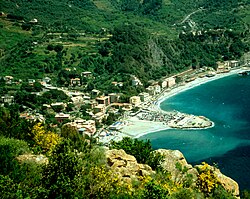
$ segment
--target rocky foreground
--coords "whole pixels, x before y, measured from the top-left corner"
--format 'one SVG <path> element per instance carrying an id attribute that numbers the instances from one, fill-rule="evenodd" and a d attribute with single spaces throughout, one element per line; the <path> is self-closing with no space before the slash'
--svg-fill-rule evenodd
<path id="1" fill-rule="evenodd" d="M 107 150 L 106 153 L 107 163 L 113 171 L 117 173 L 123 180 L 129 182 L 134 179 L 138 179 L 141 177 L 149 176 L 155 174 L 155 171 L 152 170 L 150 166 L 143 164 L 139 164 L 134 156 L 126 154 L 124 150 L 112 149 L 114 150 Z M 188 175 L 192 174 L 192 181 L 193 185 L 195 185 L 199 175 L 198 170 L 204 165 L 197 165 L 193 167 L 192 165 L 188 164 L 185 158 L 181 152 L 177 150 L 170 150 L 160 149 L 155 151 L 161 153 L 164 157 L 162 164 L 163 169 L 170 173 L 171 178 L 174 182 L 183 183 Z M 222 174 L 219 169 L 212 166 L 208 165 L 208 169 L 214 174 L 218 181 L 224 188 L 228 192 L 233 193 L 231 194 L 237 198 L 239 198 L 239 187 L 237 183 L 232 179 Z M 183 170 L 179 169 L 183 167 Z M 185 167 L 185 173 L 183 171 Z"/>
<path id="2" fill-rule="evenodd" d="M 111 170 L 121 181 L 131 184 L 135 180 L 139 180 L 139 182 L 142 178 L 153 177 L 156 173 L 149 165 L 145 164 L 139 164 L 134 156 L 125 153 L 125 151 L 121 149 L 119 150 L 115 149 L 109 150 L 105 150 L 106 160 L 107 165 Z M 169 173 L 169 178 L 174 182 L 178 184 L 184 184 L 189 178 L 191 187 L 197 186 L 197 182 L 201 176 L 199 172 L 205 165 L 197 165 L 193 167 L 192 165 L 188 164 L 185 158 L 182 153 L 178 150 L 174 150 L 158 149 L 153 152 L 160 153 L 164 157 L 162 163 L 161 161 L 161 166 L 163 170 Z M 219 169 L 213 166 L 207 165 L 206 168 L 213 176 L 222 187 L 228 192 L 232 194 L 235 198 L 239 198 L 239 185 L 232 179 L 228 177 L 221 173 Z M 39 164 L 48 164 L 48 158 L 43 155 L 21 155 L 16 158 L 20 162 L 31 161 L 35 162 Z"/>

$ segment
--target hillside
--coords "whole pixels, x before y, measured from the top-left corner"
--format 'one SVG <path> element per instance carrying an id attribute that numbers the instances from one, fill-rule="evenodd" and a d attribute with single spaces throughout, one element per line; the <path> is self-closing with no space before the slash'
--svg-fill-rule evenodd
<path id="1" fill-rule="evenodd" d="M 156 0 L 134 1 L 125 0 L 121 1 L 111 0 L 60 1 L 56 0 L 44 1 L 35 1 L 19 0 L 15 1 L 0 1 L 2 14 L 0 21 L 1 32 L 0 37 L 1 42 L 0 47 L 0 70 L 2 75 L 12 75 L 16 78 L 33 78 L 38 79 L 48 75 L 53 78 L 54 84 L 61 85 L 68 85 L 70 77 L 77 77 L 84 71 L 91 71 L 96 78 L 87 83 L 90 88 L 94 87 L 107 92 L 111 90 L 110 81 L 123 81 L 125 86 L 124 93 L 138 93 L 142 88 L 130 88 L 129 83 L 132 74 L 138 76 L 144 85 L 147 85 L 149 80 L 156 79 L 191 68 L 207 66 L 216 67 L 216 61 L 224 60 L 240 59 L 245 52 L 249 51 L 249 4 L 248 0 L 234 1 L 228 1 L 222 0 L 218 1 L 196 0 L 189 1 L 183 0 Z M 69 73 L 64 71 L 67 67 L 75 70 Z"/>

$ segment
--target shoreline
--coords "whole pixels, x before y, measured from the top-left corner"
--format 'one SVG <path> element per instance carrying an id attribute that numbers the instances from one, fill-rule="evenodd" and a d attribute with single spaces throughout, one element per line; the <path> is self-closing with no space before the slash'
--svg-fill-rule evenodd
<path id="1" fill-rule="evenodd" d="M 209 82 L 224 78 L 225 77 L 237 74 L 240 72 L 246 71 L 247 69 L 242 68 L 238 68 L 225 73 L 221 73 L 217 74 L 213 77 L 206 77 L 200 78 L 198 77 L 194 80 L 183 85 L 178 85 L 180 86 L 175 87 L 169 91 L 164 91 L 161 96 L 157 99 L 156 100 L 157 109 L 158 107 L 161 111 L 160 104 L 164 101 L 176 95 L 198 86 L 205 84 Z"/>
<path id="2" fill-rule="evenodd" d="M 160 104 L 168 99 L 172 97 L 188 90 L 209 82 L 213 81 L 229 76 L 237 74 L 244 71 L 249 70 L 247 69 L 242 68 L 238 68 L 225 73 L 221 73 L 217 74 L 213 77 L 205 77 L 201 78 L 197 77 L 196 79 L 191 82 L 186 83 L 183 85 L 176 85 L 178 86 L 173 88 L 169 91 L 164 91 L 155 101 L 155 103 L 150 103 L 152 104 L 148 106 L 151 111 L 159 111 L 168 112 L 170 111 L 165 111 L 160 108 Z M 159 126 L 159 122 L 141 120 L 137 119 L 131 119 L 134 117 L 129 118 L 124 121 L 128 121 L 131 122 L 130 127 L 124 126 L 122 130 L 121 129 L 121 133 L 131 137 L 134 138 L 139 138 L 145 135 L 153 133 L 164 130 L 173 129 L 177 129 L 171 127 L 167 125 L 163 126 L 163 124 Z M 214 122 L 212 122 L 212 126 L 204 128 L 182 128 L 186 130 L 188 129 L 192 130 L 195 129 L 199 130 L 200 129 L 205 129 L 214 127 Z M 145 125 L 145 123 L 151 124 L 149 125 Z M 147 130 L 143 130 L 146 128 L 147 126 Z"/>

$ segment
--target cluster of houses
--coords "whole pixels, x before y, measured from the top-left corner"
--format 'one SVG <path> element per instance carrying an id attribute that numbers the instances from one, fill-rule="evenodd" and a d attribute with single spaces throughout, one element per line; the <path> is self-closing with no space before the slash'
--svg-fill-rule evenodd
<path id="1" fill-rule="evenodd" d="M 162 79 L 158 82 L 152 81 L 149 87 L 146 88 L 145 91 L 135 96 L 130 97 L 129 102 L 125 103 L 120 103 L 119 99 L 121 95 L 120 93 L 111 93 L 107 95 L 103 95 L 99 90 L 94 89 L 89 93 L 84 93 L 76 91 L 73 91 L 68 88 L 58 88 L 50 85 L 51 79 L 46 77 L 39 82 L 44 86 L 43 92 L 52 89 L 56 89 L 61 90 L 71 98 L 71 102 L 78 111 L 82 105 L 88 105 L 87 113 L 91 116 L 91 120 L 84 120 L 80 118 L 75 116 L 69 112 L 66 111 L 67 103 L 60 102 L 49 104 L 44 104 L 43 107 L 45 109 L 49 109 L 58 110 L 55 115 L 55 119 L 60 123 L 66 123 L 78 129 L 79 132 L 93 134 L 96 132 L 96 122 L 100 122 L 107 117 L 110 112 L 116 113 L 120 109 L 127 111 L 131 111 L 135 107 L 141 107 L 146 104 L 150 104 L 153 97 L 159 94 L 163 91 L 170 88 L 170 89 L 176 85 L 176 77 L 175 76 L 171 77 L 166 77 Z M 230 70 L 231 68 L 239 66 L 239 61 L 229 61 L 227 62 L 218 62 L 218 67 L 217 71 L 221 71 Z M 25 113 L 20 116 L 27 119 L 35 120 L 38 119 L 39 121 L 45 119 L 42 115 L 34 114 L 29 114 Z M 5 95 L 0 98 L 2 103 L 14 103 L 14 96 Z M 140 79 L 132 75 L 131 84 L 133 86 L 142 86 Z M 6 84 L 12 84 L 14 78 L 11 76 L 5 76 L 3 78 Z M 79 78 L 72 78 L 71 81 L 71 85 L 80 85 L 81 83 Z M 82 76 L 87 77 L 92 76 L 91 72 L 85 71 L 87 72 L 82 72 Z M 120 82 L 112 82 L 112 84 L 122 87 L 124 83 Z M 29 83 L 30 85 L 34 84 L 36 80 L 29 79 Z M 57 109 L 54 107 L 61 107 Z"/>

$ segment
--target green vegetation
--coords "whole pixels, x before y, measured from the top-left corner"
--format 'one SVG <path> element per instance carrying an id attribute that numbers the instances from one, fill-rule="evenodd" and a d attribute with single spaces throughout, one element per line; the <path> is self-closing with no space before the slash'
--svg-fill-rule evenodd
<path id="1" fill-rule="evenodd" d="M 131 1 L 126 0 L 118 1 L 114 0 L 92 1 L 51 1 L 47 2 L 41 1 L 32 2 L 24 0 L 19 0 L 15 2 L 1 1 L 0 5 L 6 16 L 0 17 L 0 25 L 1 31 L 0 38 L 1 42 L 0 49 L 0 70 L 2 75 L 12 75 L 16 78 L 24 79 L 29 78 L 39 79 L 46 75 L 52 77 L 52 83 L 63 86 L 69 86 L 71 78 L 81 77 L 81 72 L 88 71 L 92 72 L 94 78 L 87 79 L 81 78 L 82 90 L 88 91 L 94 88 L 101 90 L 105 93 L 114 92 L 121 92 L 126 96 L 132 96 L 144 90 L 139 87 L 135 88 L 131 86 L 130 79 L 132 74 L 138 76 L 145 87 L 151 79 L 157 80 L 164 76 L 179 72 L 192 67 L 196 68 L 205 66 L 216 67 L 216 62 L 221 60 L 240 59 L 243 54 L 249 50 L 249 25 L 248 12 L 249 4 L 247 0 L 235 1 L 213 1 L 201 0 L 197 1 L 175 0 L 163 0 Z M 112 81 L 122 81 L 125 85 L 121 88 L 112 86 Z"/>
<path id="2" fill-rule="evenodd" d="M 149 140 L 145 141 L 140 140 L 136 139 L 128 138 L 130 137 L 125 137 L 122 141 L 118 142 L 112 142 L 110 147 L 112 148 L 110 149 L 122 149 L 128 154 L 132 155 L 137 159 L 138 163 L 148 164 L 148 165 L 152 167 L 152 169 L 157 170 L 155 169 L 161 170 L 161 168 L 160 164 L 163 158 L 163 157 L 161 154 L 153 152 L 153 149 Z"/>
<path id="3" fill-rule="evenodd" d="M 163 157 L 159 154 L 155 154 L 149 141 L 134 140 L 126 138 L 120 142 L 111 144 L 111 148 L 123 149 L 129 154 L 134 155 L 139 163 L 149 164 L 156 171 L 155 175 L 142 178 L 138 181 L 124 182 L 107 166 L 102 147 L 98 145 L 94 139 L 84 137 L 78 134 L 75 129 L 65 126 L 54 129 L 52 124 L 57 124 L 54 118 L 54 113 L 64 111 L 64 107 L 60 106 L 49 109 L 44 108 L 43 104 L 62 102 L 68 103 L 67 112 L 75 110 L 69 98 L 63 91 L 56 90 L 44 91 L 38 96 L 36 92 L 42 91 L 43 87 L 38 81 L 45 77 L 50 77 L 52 85 L 59 87 L 67 87 L 85 92 L 97 89 L 105 94 L 112 93 L 121 93 L 120 102 L 127 102 L 130 97 L 144 91 L 149 84 L 149 80 L 158 80 L 164 76 L 168 76 L 192 68 L 212 67 L 216 68 L 216 61 L 239 60 L 250 48 L 250 34 L 249 1 L 245 0 L 234 1 L 220 0 L 147 0 L 143 1 L 121 0 L 87 0 L 83 1 L 75 0 L 70 1 L 62 0 L 38 1 L 24 0 L 9 1 L 3 0 L 0 4 L 1 11 L 0 22 L 0 95 L 14 95 L 15 105 L 6 104 L 0 108 L 0 194 L 2 198 L 161 198 L 227 198 L 231 197 L 218 183 L 211 172 L 205 169 L 200 171 L 199 182 L 196 187 L 192 187 L 188 180 L 183 184 L 170 180 L 168 173 L 161 170 L 160 163 Z M 46 116 L 46 124 L 33 123 L 19 117 L 19 113 L 26 109 L 36 110 Z M 18 155 L 44 154 L 48 159 L 48 164 L 41 164 L 31 160 L 19 161 Z M 80 113 L 84 118 L 89 119 L 88 111 L 89 106 L 85 105 L 80 108 Z M 135 87 L 131 85 L 132 76 L 138 77 L 144 85 Z M 118 116 L 111 113 L 104 123 L 110 125 Z M 13 83 L 8 83 L 2 76 L 14 76 Z M 72 85 L 71 78 L 80 78 L 80 85 Z M 185 173 L 187 169 L 176 165 L 181 173 Z M 91 72 L 91 76 L 83 77 L 82 72 Z M 245 191 L 242 197 L 249 198 L 249 192 Z M 111 82 L 122 82 L 121 86 L 115 85 Z M 32 84 L 29 79 L 36 79 Z"/>
<path id="4" fill-rule="evenodd" d="M 162 198 L 169 198 L 173 199 L 182 198 L 231 198 L 232 196 L 222 188 L 211 171 L 207 169 L 206 163 L 201 167 L 198 184 L 194 186 L 190 183 L 183 184 L 179 182 L 172 181 L 168 172 L 163 172 L 159 169 L 159 165 L 163 157 L 161 155 L 153 156 L 151 143 L 147 141 L 134 140 L 126 138 L 120 142 L 112 143 L 112 148 L 122 149 L 135 156 L 138 162 L 151 164 L 152 168 L 156 169 L 156 173 L 149 176 L 142 177 L 129 181 L 125 181 L 107 165 L 104 150 L 94 139 L 88 139 L 76 134 L 74 130 L 64 126 L 61 135 L 50 129 L 40 123 L 30 124 L 32 131 L 27 134 L 32 134 L 31 138 L 23 138 L 16 139 L 15 135 L 10 135 L 9 138 L 3 137 L 7 134 L 1 130 L 0 133 L 0 147 L 1 151 L 0 160 L 0 192 L 2 198 L 75 198 Z M 248 191 L 243 192 L 244 198 L 248 198 Z M 25 135 L 25 128 L 21 129 L 16 127 Z M 1 114 L 1 121 L 3 121 L 5 116 Z M 184 173 L 185 171 L 181 167 L 177 165 Z M 11 118 L 15 121 L 19 118 Z M 40 154 L 38 157 L 34 154 Z M 39 160 L 45 160 L 43 163 Z"/>

